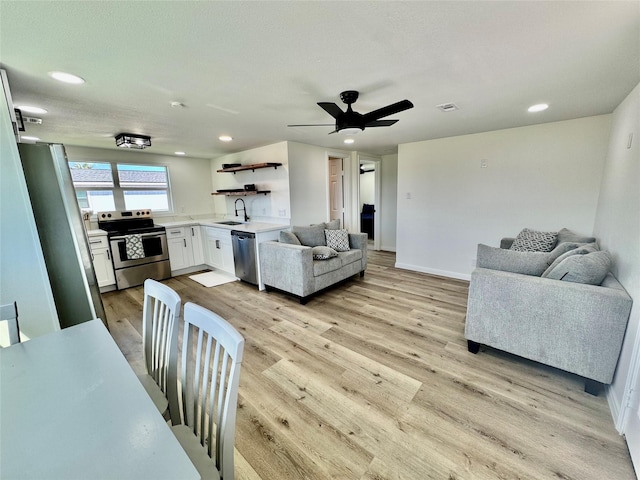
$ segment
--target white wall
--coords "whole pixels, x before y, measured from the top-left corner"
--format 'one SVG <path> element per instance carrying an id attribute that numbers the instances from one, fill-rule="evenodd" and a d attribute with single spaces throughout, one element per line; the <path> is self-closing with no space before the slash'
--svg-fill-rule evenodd
<path id="1" fill-rule="evenodd" d="M 367 204 L 375 204 L 375 170 L 365 173 L 359 175 L 360 189 L 360 211 L 362 211 L 362 205 L 366 203 Z M 371 169 L 371 166 L 368 166 L 368 169 Z M 380 207 L 376 206 L 378 208 Z"/>
<path id="2" fill-rule="evenodd" d="M 59 329 L 59 322 L 32 210 L 22 167 L 4 94 L 0 90 L 0 222 L 0 304 L 17 302 L 20 320 L 21 333 L 30 338 L 36 337 Z"/>
<path id="3" fill-rule="evenodd" d="M 271 191 L 266 195 L 260 195 L 240 197 L 234 196 L 214 196 L 215 213 L 233 217 L 235 213 L 234 203 L 239 197 L 245 201 L 248 215 L 254 221 L 261 221 L 288 224 L 290 214 L 289 171 L 287 142 L 280 142 L 271 145 L 223 156 L 211 160 L 211 174 L 213 190 L 244 188 L 244 184 L 255 184 L 257 189 Z M 217 170 L 221 169 L 223 164 L 232 164 L 234 163 L 245 165 L 263 163 L 283 163 L 280 167 L 259 169 L 254 171 L 249 170 L 232 173 L 218 173 Z"/>
<path id="4" fill-rule="evenodd" d="M 573 120 L 399 145 L 398 177 L 397 266 L 410 269 L 459 278 L 468 279 L 474 267 L 478 242 L 498 246 L 501 237 L 514 236 L 524 227 L 542 230 L 556 230 L 565 227 L 583 234 L 592 233 L 609 133 L 611 115 L 604 115 Z M 483 158 L 487 163 L 487 168 L 480 168 Z"/>
<path id="5" fill-rule="evenodd" d="M 397 196 L 398 166 L 398 154 L 382 156 L 380 172 L 381 180 L 381 203 L 380 207 L 381 231 L 381 239 L 380 246 L 381 250 L 390 251 L 396 251 L 396 234 L 397 212 Z"/>
<path id="6" fill-rule="evenodd" d="M 614 380 L 608 392 L 615 418 L 617 410 L 621 413 L 621 405 L 626 405 L 625 392 L 625 385 L 630 377 L 630 367 L 634 344 L 637 338 L 640 324 L 640 127 L 640 85 L 638 85 L 613 113 L 610 140 L 604 171 L 594 230 L 594 234 L 599 240 L 601 247 L 611 252 L 614 261 L 613 272 L 634 300 L 626 335 Z M 633 134 L 632 147 L 627 149 L 629 134 Z"/>
<path id="7" fill-rule="evenodd" d="M 289 150 L 289 184 L 291 199 L 291 225 L 307 225 L 322 222 L 329 220 L 329 212 L 328 205 L 329 201 L 328 178 L 328 152 L 326 148 L 293 142 L 288 142 Z"/>
<path id="8" fill-rule="evenodd" d="M 131 150 L 100 149 L 87 147 L 65 146 L 69 161 L 83 161 L 87 162 L 114 161 L 126 163 L 153 163 L 167 166 L 174 205 L 174 212 L 170 214 L 156 213 L 155 217 L 187 215 L 196 215 L 200 216 L 213 213 L 214 205 L 211 193 L 212 189 L 210 160 L 185 157 L 178 157 L 154 154 L 150 152 Z"/>

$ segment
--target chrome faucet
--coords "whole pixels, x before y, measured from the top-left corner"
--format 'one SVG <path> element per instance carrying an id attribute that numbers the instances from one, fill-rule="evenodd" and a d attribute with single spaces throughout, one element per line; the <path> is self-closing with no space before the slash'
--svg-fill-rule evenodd
<path id="1" fill-rule="evenodd" d="M 246 211 L 246 207 L 243 199 L 241 198 L 237 198 L 239 199 L 236 199 L 234 204 L 235 212 L 235 216 L 238 216 L 238 212 L 239 210 L 237 206 L 238 201 L 242 202 L 242 207 L 241 209 L 244 213 L 244 220 L 245 222 L 249 221 L 249 218 Z"/>

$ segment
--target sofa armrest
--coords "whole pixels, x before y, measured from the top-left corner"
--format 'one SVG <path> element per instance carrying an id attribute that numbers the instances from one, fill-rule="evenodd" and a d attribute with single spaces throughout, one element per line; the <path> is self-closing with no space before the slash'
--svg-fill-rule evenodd
<path id="1" fill-rule="evenodd" d="M 632 299 L 612 274 L 608 274 L 602 287 L 479 268 L 472 273 L 469 293 L 465 333 L 467 339 L 490 346 L 605 383 L 611 383 L 620 352 L 632 303 Z"/>
<path id="2" fill-rule="evenodd" d="M 515 240 L 515 238 L 511 237 L 504 237 L 503 239 L 502 237 L 500 244 L 500 248 L 505 249 L 510 249 L 510 248 Z"/>
<path id="3" fill-rule="evenodd" d="M 312 248 L 307 246 L 287 244 L 274 241 L 267 241 L 259 243 L 261 277 L 263 284 L 303 297 L 313 292 L 313 263 Z"/>

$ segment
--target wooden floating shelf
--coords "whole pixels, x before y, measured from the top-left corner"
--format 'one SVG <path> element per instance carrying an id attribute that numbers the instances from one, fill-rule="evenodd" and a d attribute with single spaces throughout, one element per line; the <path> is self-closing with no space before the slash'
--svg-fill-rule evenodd
<path id="1" fill-rule="evenodd" d="M 215 195 L 236 196 L 245 196 L 262 194 L 266 195 L 272 192 L 270 191 L 266 190 L 263 190 L 259 191 L 249 191 L 227 192 L 212 192 L 211 195 Z"/>
<path id="2" fill-rule="evenodd" d="M 269 163 L 260 163 L 256 164 L 244 165 L 222 169 L 217 170 L 218 173 L 227 172 L 231 172 L 235 174 L 236 172 L 241 171 L 250 170 L 255 171 L 256 169 L 269 168 L 273 168 L 277 169 L 277 167 L 282 165 L 282 163 L 273 163 L 267 162 Z"/>

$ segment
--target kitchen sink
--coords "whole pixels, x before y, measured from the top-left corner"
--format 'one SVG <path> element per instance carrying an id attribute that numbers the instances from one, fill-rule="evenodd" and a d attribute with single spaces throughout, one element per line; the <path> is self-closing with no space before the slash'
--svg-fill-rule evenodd
<path id="1" fill-rule="evenodd" d="M 217 224 L 228 225 L 232 226 L 233 225 L 240 225 L 244 224 L 242 222 L 232 221 L 221 221 L 217 222 L 213 222 Z"/>

